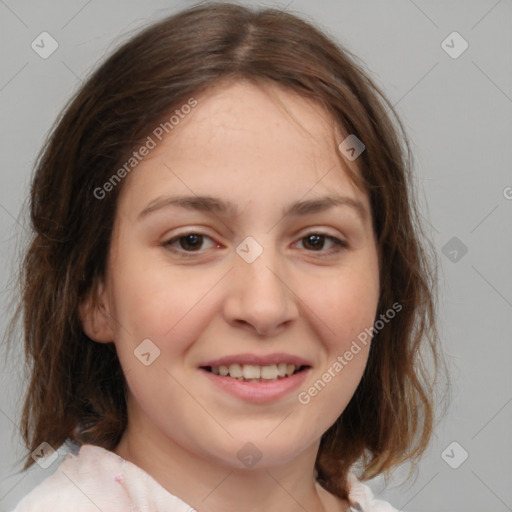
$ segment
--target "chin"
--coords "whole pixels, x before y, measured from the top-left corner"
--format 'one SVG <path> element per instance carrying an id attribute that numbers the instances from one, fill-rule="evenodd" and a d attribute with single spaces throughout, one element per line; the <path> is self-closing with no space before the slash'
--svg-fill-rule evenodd
<path id="1" fill-rule="evenodd" d="M 219 458 L 223 464 L 227 466 L 231 469 L 240 469 L 255 470 L 276 467 L 293 462 L 296 458 L 310 446 L 310 443 L 303 439 L 298 439 L 291 442 L 289 437 L 276 435 L 271 440 L 272 434 L 267 438 L 267 429 L 264 434 L 258 432 L 252 437 L 246 434 L 242 439 L 231 440 L 231 449 L 228 453 L 224 453 Z"/>

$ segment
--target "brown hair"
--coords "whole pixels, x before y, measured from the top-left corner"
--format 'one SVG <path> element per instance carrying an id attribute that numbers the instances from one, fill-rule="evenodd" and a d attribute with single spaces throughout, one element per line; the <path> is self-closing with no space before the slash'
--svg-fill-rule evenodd
<path id="1" fill-rule="evenodd" d="M 430 361 L 434 370 L 441 364 L 435 321 L 435 267 L 424 238 L 411 186 L 409 145 L 392 107 L 352 55 L 307 22 L 275 8 L 255 11 L 234 4 L 217 3 L 195 6 L 148 27 L 119 48 L 90 77 L 66 107 L 39 156 L 31 188 L 30 213 L 33 235 L 20 267 L 21 299 L 10 327 L 10 336 L 19 315 L 23 313 L 25 353 L 31 376 L 22 415 L 22 434 L 29 451 L 45 441 L 56 448 L 68 439 L 114 449 L 123 434 L 127 420 L 124 378 L 113 344 L 93 343 L 83 332 L 77 306 L 103 279 L 121 181 L 100 200 L 93 191 L 108 181 L 135 148 L 169 112 L 222 80 L 244 79 L 277 83 L 313 100 L 326 109 L 343 131 L 356 135 L 367 148 L 357 160 L 360 184 L 369 194 L 380 261 L 381 292 L 377 318 L 395 303 L 402 305 L 400 313 L 375 334 L 364 375 L 349 405 L 333 426 L 323 435 L 316 463 L 318 478 L 324 487 L 340 497 L 347 498 L 346 477 L 348 469 L 358 461 L 362 463 L 362 478 L 373 477 L 404 461 L 416 459 L 425 449 L 433 426 L 434 383 L 438 372 L 427 372 Z M 34 462 L 28 453 L 25 468 Z"/>

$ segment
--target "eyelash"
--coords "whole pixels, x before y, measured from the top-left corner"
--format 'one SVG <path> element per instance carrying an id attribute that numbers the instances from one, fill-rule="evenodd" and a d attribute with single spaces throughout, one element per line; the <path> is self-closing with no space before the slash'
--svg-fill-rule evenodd
<path id="1" fill-rule="evenodd" d="M 319 251 L 311 250 L 306 252 L 316 253 L 320 257 L 326 257 L 334 255 L 343 250 L 348 248 L 348 243 L 335 237 L 322 232 L 313 231 L 302 236 L 298 241 L 302 241 L 314 235 L 324 238 L 324 240 L 330 241 L 334 246 L 327 250 L 320 249 Z M 215 243 L 212 238 L 199 232 L 193 231 L 183 233 L 176 236 L 163 243 L 163 246 L 175 253 L 185 257 L 193 257 L 203 252 L 203 250 L 191 251 L 187 251 L 183 249 L 178 249 L 171 245 L 179 241 L 180 239 L 185 238 L 191 235 L 195 235 L 212 240 Z M 218 248 L 220 244 L 216 244 Z"/>

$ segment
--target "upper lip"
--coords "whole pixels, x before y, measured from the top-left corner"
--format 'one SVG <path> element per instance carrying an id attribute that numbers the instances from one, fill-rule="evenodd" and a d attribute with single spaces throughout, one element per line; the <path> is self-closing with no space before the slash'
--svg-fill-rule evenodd
<path id="1" fill-rule="evenodd" d="M 285 353 L 277 353 L 265 355 L 261 355 L 246 353 L 227 356 L 213 360 L 207 361 L 198 365 L 201 367 L 210 367 L 229 366 L 232 364 L 250 364 L 254 365 L 265 366 L 282 363 L 294 365 L 297 367 L 304 366 L 311 366 L 311 363 L 307 360 L 298 356 Z"/>

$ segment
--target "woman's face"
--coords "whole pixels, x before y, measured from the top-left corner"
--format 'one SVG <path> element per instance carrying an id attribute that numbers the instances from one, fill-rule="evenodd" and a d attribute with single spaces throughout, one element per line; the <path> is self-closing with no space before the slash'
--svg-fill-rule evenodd
<path id="1" fill-rule="evenodd" d="M 168 136 L 162 126 L 150 135 L 156 145 L 130 172 L 118 203 L 108 270 L 103 296 L 110 319 L 111 337 L 115 344 L 128 384 L 129 423 L 136 424 L 138 433 L 151 433 L 164 451 L 177 447 L 227 466 L 240 467 L 258 459 L 259 467 L 291 461 L 307 448 L 317 447 L 320 437 L 344 410 L 355 391 L 366 365 L 369 343 L 352 342 L 374 322 L 379 294 L 379 267 L 368 199 L 348 178 L 344 165 L 355 166 L 358 161 L 341 163 L 335 149 L 344 137 L 335 137 L 332 121 L 319 107 L 287 90 L 272 86 L 267 90 L 244 81 L 210 90 L 208 94 L 197 97 L 197 107 L 182 109 Z M 299 370 L 294 376 L 281 376 Z M 251 381 L 237 379 L 241 374 Z"/>

